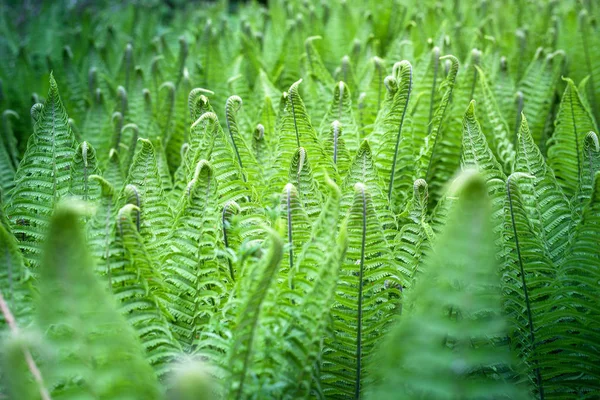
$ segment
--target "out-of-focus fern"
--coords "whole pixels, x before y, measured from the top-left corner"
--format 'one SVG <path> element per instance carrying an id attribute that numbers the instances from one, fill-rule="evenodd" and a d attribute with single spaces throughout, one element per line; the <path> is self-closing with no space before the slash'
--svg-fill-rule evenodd
<path id="1" fill-rule="evenodd" d="M 378 382 L 369 397 L 380 399 L 397 398 L 399 393 L 408 398 L 527 398 L 522 391 L 507 378 L 511 363 L 510 352 L 502 343 L 506 328 L 506 322 L 500 311 L 500 281 L 494 254 L 494 240 L 491 228 L 492 221 L 490 204 L 483 179 L 477 176 L 461 176 L 457 195 L 459 199 L 445 229 L 427 260 L 424 273 L 406 299 L 403 315 L 381 347 L 378 361 L 375 365 Z"/>
<path id="2" fill-rule="evenodd" d="M 62 205 L 57 210 L 49 227 L 49 237 L 40 271 L 40 294 L 37 303 L 37 324 L 44 334 L 46 342 L 52 351 L 42 362 L 42 370 L 52 391 L 51 396 L 59 398 L 76 398 L 91 396 L 103 398 L 117 397 L 126 395 L 131 398 L 159 398 L 158 382 L 144 359 L 143 350 L 135 338 L 132 329 L 117 311 L 111 299 L 93 274 L 92 263 L 77 217 L 77 210 L 74 205 Z"/>

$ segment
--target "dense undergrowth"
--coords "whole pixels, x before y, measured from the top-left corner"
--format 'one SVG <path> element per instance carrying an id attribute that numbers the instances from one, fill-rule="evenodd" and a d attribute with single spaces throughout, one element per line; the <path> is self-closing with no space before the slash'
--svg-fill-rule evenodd
<path id="1" fill-rule="evenodd" d="M 0 6 L 0 107 L 3 111 L 0 148 L 0 317 L 1 339 L 0 398 L 23 399 L 261 399 L 340 398 L 397 399 L 600 398 L 600 150 L 596 120 L 600 117 L 600 8 L 594 1 L 442 1 L 364 0 L 315 2 L 271 0 L 267 9 L 251 2 L 230 13 L 226 4 L 47 2 Z"/>

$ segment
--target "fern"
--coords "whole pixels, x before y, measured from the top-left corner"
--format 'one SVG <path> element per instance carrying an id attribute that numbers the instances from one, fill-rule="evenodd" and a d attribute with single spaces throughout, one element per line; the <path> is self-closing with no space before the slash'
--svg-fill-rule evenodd
<path id="1" fill-rule="evenodd" d="M 559 183 L 569 198 L 575 195 L 581 179 L 583 163 L 583 147 L 586 134 L 590 131 L 597 131 L 592 116 L 583 103 L 580 95 L 572 80 L 566 79 L 567 84 L 555 122 L 555 132 L 548 142 L 548 162 L 554 171 Z"/>
<path id="2" fill-rule="evenodd" d="M 348 237 L 348 250 L 343 264 L 340 269 L 335 299 L 332 309 L 334 336 L 326 341 L 324 355 L 322 379 L 324 387 L 324 394 L 330 396 L 351 396 L 357 399 L 363 391 L 365 383 L 369 381 L 366 369 L 378 337 L 389 328 L 390 317 L 395 311 L 400 294 L 396 286 L 406 280 L 398 272 L 383 235 L 383 231 L 376 215 L 370 193 L 364 184 L 358 182 L 354 187 L 354 198 L 347 221 Z"/>
<path id="3" fill-rule="evenodd" d="M 254 336 L 257 324 L 259 320 L 261 307 L 266 294 L 281 261 L 283 253 L 283 244 L 281 240 L 275 232 L 271 232 L 270 237 L 271 241 L 269 254 L 265 257 L 264 264 L 257 273 L 260 274 L 250 288 L 250 296 L 248 301 L 240 312 L 236 328 L 239 332 L 234 341 L 231 347 L 231 351 L 228 357 L 231 374 L 229 390 L 233 397 L 238 399 L 243 397 L 244 391 L 244 385 L 252 351 Z"/>
<path id="4" fill-rule="evenodd" d="M 524 392 L 503 376 L 510 367 L 510 354 L 507 348 L 502 346 L 502 337 L 505 333 L 506 323 L 500 312 L 500 288 L 494 256 L 494 241 L 490 227 L 492 220 L 484 182 L 480 177 L 463 177 L 458 190 L 459 199 L 444 232 L 435 245 L 434 250 L 426 264 L 426 271 L 411 293 L 406 295 L 405 312 L 386 341 L 381 347 L 377 369 L 380 382 L 371 394 L 371 398 L 395 398 L 399 392 L 410 398 L 494 398 L 498 397 L 525 398 Z"/>
<path id="5" fill-rule="evenodd" d="M 28 143 L 27 150 L 15 174 L 15 187 L 8 195 L 10 199 L 8 211 L 13 227 L 13 232 L 19 240 L 19 246 L 25 253 L 25 257 L 33 266 L 37 266 L 39 262 L 40 247 L 39 242 L 46 234 L 52 210 L 57 201 L 68 193 L 71 163 L 75 149 L 74 137 L 67 121 L 67 115 L 62 104 L 55 79 L 51 76 L 48 98 L 41 109 L 35 107 L 36 128 L 33 135 Z M 31 186 L 37 186 L 38 190 L 32 191 Z"/>
<path id="6" fill-rule="evenodd" d="M 173 328 L 179 340 L 188 352 L 192 349 L 193 341 L 198 338 L 203 323 L 218 309 L 214 308 L 219 304 L 221 295 L 226 289 L 227 277 L 226 273 L 230 272 L 223 268 L 223 261 L 218 258 L 216 252 L 220 239 L 216 221 L 219 217 L 216 207 L 217 186 L 212 168 L 208 162 L 202 160 L 197 165 L 195 174 L 180 201 L 179 207 L 180 211 L 169 234 L 170 250 L 162 259 L 162 273 L 166 282 L 173 287 L 169 296 L 170 313 L 174 315 Z"/>
<path id="7" fill-rule="evenodd" d="M 58 209 L 52 220 L 44 257 L 40 270 L 41 277 L 40 298 L 37 304 L 37 324 L 45 334 L 48 345 L 56 349 L 55 358 L 46 360 L 42 363 L 42 370 L 54 397 L 71 398 L 93 395 L 107 397 L 128 395 L 134 398 L 159 398 L 158 384 L 151 370 L 144 361 L 143 353 L 131 329 L 115 309 L 112 302 L 93 274 L 91 261 L 77 219 L 76 208 L 65 205 Z M 57 300 L 50 302 L 42 300 L 49 298 Z"/>
<path id="8" fill-rule="evenodd" d="M 597 6 L 591 0 L 479 2 L 427 0 L 409 5 L 400 0 L 211 2 L 200 7 L 173 0 L 164 6 L 108 0 L 100 3 L 1 4 L 0 11 L 0 193 L 0 287 L 2 303 L 0 398 L 211 398 L 289 399 L 304 398 L 598 398 L 597 232 L 598 130 Z M 76 218 L 73 205 L 55 207 L 67 196 L 85 203 L 86 213 Z"/>

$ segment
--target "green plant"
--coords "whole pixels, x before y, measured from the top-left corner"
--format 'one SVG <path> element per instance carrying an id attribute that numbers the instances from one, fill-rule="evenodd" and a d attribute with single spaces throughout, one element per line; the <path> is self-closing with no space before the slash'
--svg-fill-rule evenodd
<path id="1" fill-rule="evenodd" d="M 122 4 L 106 0 L 90 4 L 64 1 L 0 6 L 0 105 L 2 112 L 0 151 L 0 396 L 17 399 L 373 398 L 463 399 L 468 398 L 596 398 L 600 396 L 600 246 L 600 148 L 596 121 L 600 117 L 598 7 L 594 2 L 514 0 L 503 2 L 368 0 L 320 2 L 271 0 L 266 8 L 253 1 L 232 12 L 227 1 L 201 5 L 151 1 Z"/>

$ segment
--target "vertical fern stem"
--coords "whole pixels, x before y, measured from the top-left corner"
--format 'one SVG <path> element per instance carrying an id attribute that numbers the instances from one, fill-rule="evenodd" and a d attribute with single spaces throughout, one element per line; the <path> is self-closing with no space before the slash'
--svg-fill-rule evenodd
<path id="1" fill-rule="evenodd" d="M 584 146 L 584 148 L 587 147 L 587 153 L 589 165 L 589 171 L 591 182 L 593 182 L 595 173 L 592 162 L 593 151 L 598 152 L 600 151 L 600 145 L 598 137 L 596 133 L 591 130 L 586 136 Z M 590 145 L 586 145 L 588 141 L 592 141 Z"/>
<path id="2" fill-rule="evenodd" d="M 238 163 L 240 168 L 243 181 L 246 182 L 246 178 L 243 172 L 243 166 L 241 158 L 234 137 L 231 126 L 231 121 L 233 118 L 232 113 L 238 110 L 242 103 L 242 99 L 238 96 L 232 96 L 227 99 L 226 105 L 226 122 L 230 137 L 236 156 Z M 238 104 L 237 110 L 231 111 L 231 106 L 234 102 Z M 237 126 L 236 129 L 237 132 Z"/>
<path id="3" fill-rule="evenodd" d="M 97 81 L 97 68 L 95 67 L 91 67 L 88 72 L 88 88 L 89 94 L 93 96 L 96 91 Z"/>
<path id="4" fill-rule="evenodd" d="M 291 91 L 290 92 L 289 100 L 291 105 L 292 110 L 292 114 L 294 123 L 295 131 L 297 142 L 297 147 L 300 147 L 299 134 L 296 117 L 294 103 L 293 95 Z"/>
<path id="5" fill-rule="evenodd" d="M 183 75 L 183 71 L 185 67 L 185 62 L 189 54 L 189 44 L 184 36 L 180 36 L 178 40 L 180 45 L 179 62 L 176 85 L 178 85 Z"/>
<path id="6" fill-rule="evenodd" d="M 395 173 L 400 140 L 404 121 L 409 102 L 412 89 L 412 65 L 408 63 L 408 68 L 410 69 L 409 78 L 409 83 L 407 96 L 404 109 L 402 115 L 399 126 L 396 141 L 393 160 L 392 165 L 390 176 L 390 181 L 388 191 L 388 200 L 391 205 L 391 200 L 393 189 L 395 177 Z"/>
<path id="7" fill-rule="evenodd" d="M 166 145 L 169 141 L 171 137 L 171 133 L 169 129 L 173 116 L 175 104 L 175 93 L 176 89 L 174 83 L 170 82 L 165 82 L 160 86 L 158 90 L 160 91 L 165 87 L 168 91 L 168 112 L 167 117 L 165 123 L 164 121 L 163 145 Z"/>
<path id="8" fill-rule="evenodd" d="M 334 120 L 332 124 L 333 132 L 333 146 L 334 144 L 333 151 L 333 162 L 336 166 L 337 162 L 338 140 L 339 138 L 340 128 L 341 124 L 338 120 Z"/>
<path id="9" fill-rule="evenodd" d="M 357 101 L 358 103 L 358 107 L 360 126 L 360 131 L 359 135 L 363 133 L 365 128 L 364 115 L 366 92 L 361 92 L 359 96 Z"/>
<path id="10" fill-rule="evenodd" d="M 516 94 L 517 112 L 514 136 L 513 142 L 513 146 L 516 147 L 518 134 L 521 124 L 522 113 L 524 106 L 524 96 L 523 92 L 519 91 L 518 90 Z"/>
<path id="11" fill-rule="evenodd" d="M 343 110 L 343 101 L 344 91 L 345 87 L 344 82 L 340 81 L 338 85 L 339 90 L 338 113 L 338 120 L 341 119 Z"/>
<path id="12" fill-rule="evenodd" d="M 363 278 L 365 257 L 366 241 L 366 225 L 367 221 L 366 206 L 366 199 L 365 186 L 361 183 L 357 183 L 355 186 L 356 189 L 361 191 L 362 199 L 362 229 L 361 250 L 361 254 L 359 270 L 359 283 L 358 306 L 358 316 L 356 358 L 356 370 L 355 393 L 355 400 L 360 398 L 361 367 L 362 342 L 362 308 L 363 286 Z"/>
<path id="13" fill-rule="evenodd" d="M 20 346 L 28 368 L 36 383 L 42 400 L 50 400 L 51 398 L 48 391 L 44 385 L 43 378 L 40 371 L 35 362 L 28 348 L 23 343 Z M 0 309 L 9 328 L 15 337 L 19 337 L 19 329 L 16 323 L 16 321 L 3 296 L 0 290 Z"/>
<path id="14" fill-rule="evenodd" d="M 111 238 L 110 231 L 110 227 L 112 204 L 112 196 L 108 204 L 107 214 L 105 221 L 105 252 L 104 256 L 106 261 L 107 277 L 109 290 L 112 294 L 113 289 L 112 286 L 112 272 L 110 258 L 110 236 Z"/>
<path id="15" fill-rule="evenodd" d="M 82 156 L 84 167 L 84 175 L 83 173 L 84 181 L 84 193 L 83 200 L 86 201 L 88 200 L 88 186 L 89 188 L 88 179 L 88 162 L 87 158 L 88 148 L 88 144 L 85 140 L 81 145 Z"/>
<path id="16" fill-rule="evenodd" d="M 130 72 L 132 61 L 132 53 L 133 49 L 131 43 L 126 44 L 125 55 L 125 82 L 127 90 L 129 88 L 130 78 Z"/>
<path id="17" fill-rule="evenodd" d="M 383 81 L 382 77 L 383 73 L 383 69 L 381 60 L 377 57 L 375 57 L 374 61 L 375 65 L 375 68 L 378 75 L 378 96 L 377 111 L 379 111 L 381 104 L 383 92 Z"/>
<path id="18" fill-rule="evenodd" d="M 437 78 L 439 68 L 439 64 L 440 50 L 437 46 L 433 49 L 434 57 L 434 70 L 433 83 L 430 96 L 430 106 L 429 113 L 428 122 L 431 122 L 433 116 L 434 110 L 435 97 Z M 431 134 L 431 129 L 432 127 L 430 123 L 428 125 L 428 131 L 427 135 Z"/>
<path id="19" fill-rule="evenodd" d="M 535 337 L 531 307 L 522 259 L 517 231 L 515 221 L 514 212 L 510 187 L 511 179 L 516 175 L 512 173 L 507 179 L 506 186 L 512 225 L 520 271 L 521 278 L 525 300 L 532 348 L 535 348 Z M 537 383 L 540 395 L 540 400 L 544 400 L 544 393 L 542 381 L 537 359 L 533 359 L 536 365 L 535 371 Z"/>
<path id="20" fill-rule="evenodd" d="M 470 94 L 469 101 L 473 100 L 477 81 L 478 74 L 478 70 L 474 67 L 479 65 L 480 61 L 481 53 L 482 52 L 477 49 L 473 49 L 472 52 L 472 62 L 474 66 L 473 71 L 473 80 Z"/>
<path id="21" fill-rule="evenodd" d="M 224 244 L 226 248 L 229 248 L 229 245 L 227 231 L 227 211 L 231 203 L 227 202 L 224 206 L 223 208 L 222 215 L 222 220 L 223 236 Z M 231 278 L 235 283 L 235 276 L 232 263 L 231 264 L 231 260 L 228 256 L 227 258 L 228 266 Z"/>
<path id="22" fill-rule="evenodd" d="M 291 194 L 292 184 L 288 183 L 285 188 L 286 190 L 287 217 L 288 238 L 289 248 L 289 263 L 290 265 L 288 273 L 290 287 L 293 291 L 294 285 L 292 277 L 293 261 L 293 245 L 292 216 L 290 208 L 291 206 Z"/>
<path id="23" fill-rule="evenodd" d="M 573 128 L 575 145 L 576 149 L 577 159 L 577 164 L 578 172 L 577 176 L 580 177 L 582 176 L 581 165 L 580 145 L 579 142 L 577 124 L 576 119 L 573 102 L 572 95 L 579 96 L 571 90 L 571 97 L 570 106 L 571 116 L 573 123 Z"/>

